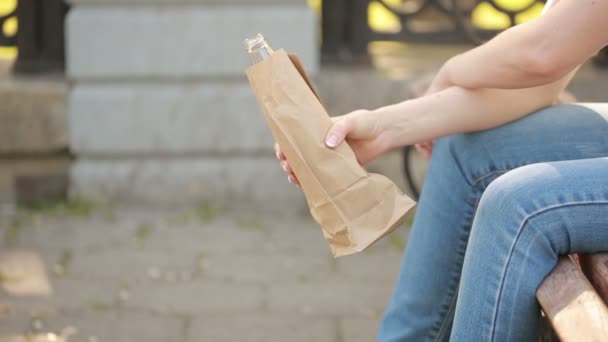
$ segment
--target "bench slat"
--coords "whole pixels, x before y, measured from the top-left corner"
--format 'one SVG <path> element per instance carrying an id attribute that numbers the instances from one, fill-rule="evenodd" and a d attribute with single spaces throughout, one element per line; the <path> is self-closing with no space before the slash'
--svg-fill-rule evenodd
<path id="1" fill-rule="evenodd" d="M 583 271 L 595 289 L 604 301 L 604 303 L 608 303 L 608 253 L 599 253 L 595 254 L 582 255 L 580 259 Z"/>
<path id="2" fill-rule="evenodd" d="M 565 342 L 574 341 L 606 341 L 608 336 L 608 310 L 583 273 L 569 257 L 562 257 L 555 268 L 543 282 L 538 289 L 536 294 L 542 308 L 561 340 Z"/>

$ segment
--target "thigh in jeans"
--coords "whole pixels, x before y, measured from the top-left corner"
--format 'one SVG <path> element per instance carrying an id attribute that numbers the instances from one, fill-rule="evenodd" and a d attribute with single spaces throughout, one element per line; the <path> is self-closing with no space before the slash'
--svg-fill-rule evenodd
<path id="1" fill-rule="evenodd" d="M 540 310 L 534 294 L 541 282 L 557 263 L 558 256 L 570 253 L 608 251 L 608 158 L 589 159 L 533 164 L 511 171 L 495 180 L 484 193 L 475 218 L 464 263 L 452 336 L 452 341 L 537 341 Z"/>
<path id="2" fill-rule="evenodd" d="M 378 339 L 382 341 L 424 341 L 447 340 L 449 336 L 463 260 L 472 223 L 479 199 L 485 189 L 494 179 L 515 168 L 534 163 L 600 157 L 608 154 L 608 122 L 594 111 L 574 105 L 564 105 L 545 109 L 519 120 L 492 130 L 476 133 L 451 136 L 438 140 L 435 148 L 402 264 L 398 281 L 381 326 Z"/>

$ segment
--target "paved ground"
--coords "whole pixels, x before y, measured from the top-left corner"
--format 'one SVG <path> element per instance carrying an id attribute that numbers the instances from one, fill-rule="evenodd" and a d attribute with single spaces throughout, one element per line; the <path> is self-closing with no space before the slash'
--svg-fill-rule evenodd
<path id="1" fill-rule="evenodd" d="M 393 287 L 407 233 L 405 226 L 365 253 L 336 260 L 331 257 L 318 227 L 306 216 L 274 217 L 230 212 L 204 205 L 196 209 L 168 212 L 149 210 L 92 208 L 86 203 L 73 203 L 66 208 L 24 213 L 10 219 L 5 215 L 1 226 L 0 281 L 7 288 L 19 291 L 20 284 L 34 292 L 44 292 L 44 280 L 31 257 L 41 257 L 52 292 L 47 296 L 16 296 L 5 290 L 0 295 L 0 341 L 34 341 L 14 336 L 54 333 L 36 341 L 52 341 L 63 332 L 68 341 L 211 341 L 292 341 L 341 342 L 373 341 L 379 320 Z"/>

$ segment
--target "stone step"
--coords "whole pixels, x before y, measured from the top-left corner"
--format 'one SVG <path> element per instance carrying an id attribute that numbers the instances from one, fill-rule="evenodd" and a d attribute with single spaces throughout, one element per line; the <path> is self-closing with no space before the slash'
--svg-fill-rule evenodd
<path id="1" fill-rule="evenodd" d="M 224 82 L 187 84 L 178 83 L 149 85 L 135 84 L 110 85 L 88 84 L 77 86 L 72 92 L 70 98 L 70 140 L 71 150 L 80 157 L 99 156 L 149 155 L 220 154 L 254 154 L 272 148 L 273 140 L 247 81 Z"/>
<path id="2" fill-rule="evenodd" d="M 69 102 L 71 151 L 81 157 L 108 156 L 208 154 L 214 155 L 247 154 L 252 155 L 268 149 L 274 141 L 247 81 L 235 80 L 186 84 L 182 83 L 144 84 L 134 82 L 118 84 L 80 84 L 72 90 Z M 411 97 L 410 80 L 388 80 L 370 68 L 358 69 L 331 68 L 324 68 L 322 73 L 315 77 L 318 90 L 329 113 L 342 114 L 360 108 L 375 108 L 404 100 Z"/>
<path id="3" fill-rule="evenodd" d="M 205 203 L 210 203 L 224 207 L 250 208 L 269 212 L 292 208 L 297 211 L 305 210 L 304 198 L 300 190 L 288 183 L 286 176 L 279 166 L 273 154 L 269 150 L 268 157 L 215 158 L 127 159 L 90 159 L 82 158 L 76 161 L 71 172 L 72 194 L 97 202 L 108 203 L 131 203 L 168 206 L 178 206 Z"/>
<path id="4" fill-rule="evenodd" d="M 0 79 L 0 155 L 42 154 L 68 149 L 67 106 L 67 81 L 61 77 L 38 77 L 34 78 L 16 77 L 6 75 Z"/>
<path id="5" fill-rule="evenodd" d="M 102 159 L 80 159 L 74 162 L 71 172 L 71 195 L 101 203 L 116 203 L 139 204 L 166 207 L 185 206 L 207 203 L 226 208 L 248 209 L 264 212 L 276 212 L 307 213 L 307 208 L 304 196 L 300 190 L 288 183 L 286 176 L 269 150 L 266 157 L 215 158 L 131 159 L 116 160 Z M 403 180 L 401 151 L 391 151 L 368 166 L 369 171 L 384 174 L 395 182 L 405 193 L 412 194 Z M 421 167 L 427 163 L 421 162 Z"/>
<path id="6" fill-rule="evenodd" d="M 71 160 L 70 157 L 64 154 L 46 156 L 32 157 L 0 158 L 0 204 L 35 205 L 63 201 L 67 198 L 69 185 L 69 176 Z"/>

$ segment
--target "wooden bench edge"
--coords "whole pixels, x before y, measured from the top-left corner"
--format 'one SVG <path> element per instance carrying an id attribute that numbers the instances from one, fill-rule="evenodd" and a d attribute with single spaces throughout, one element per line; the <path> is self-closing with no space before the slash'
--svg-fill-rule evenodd
<path id="1" fill-rule="evenodd" d="M 565 342 L 574 341 L 606 341 L 608 334 L 608 309 L 598 294 L 589 282 L 583 273 L 569 257 L 561 257 L 556 267 L 541 284 L 536 293 L 537 298 L 544 312 L 560 339 Z"/>

